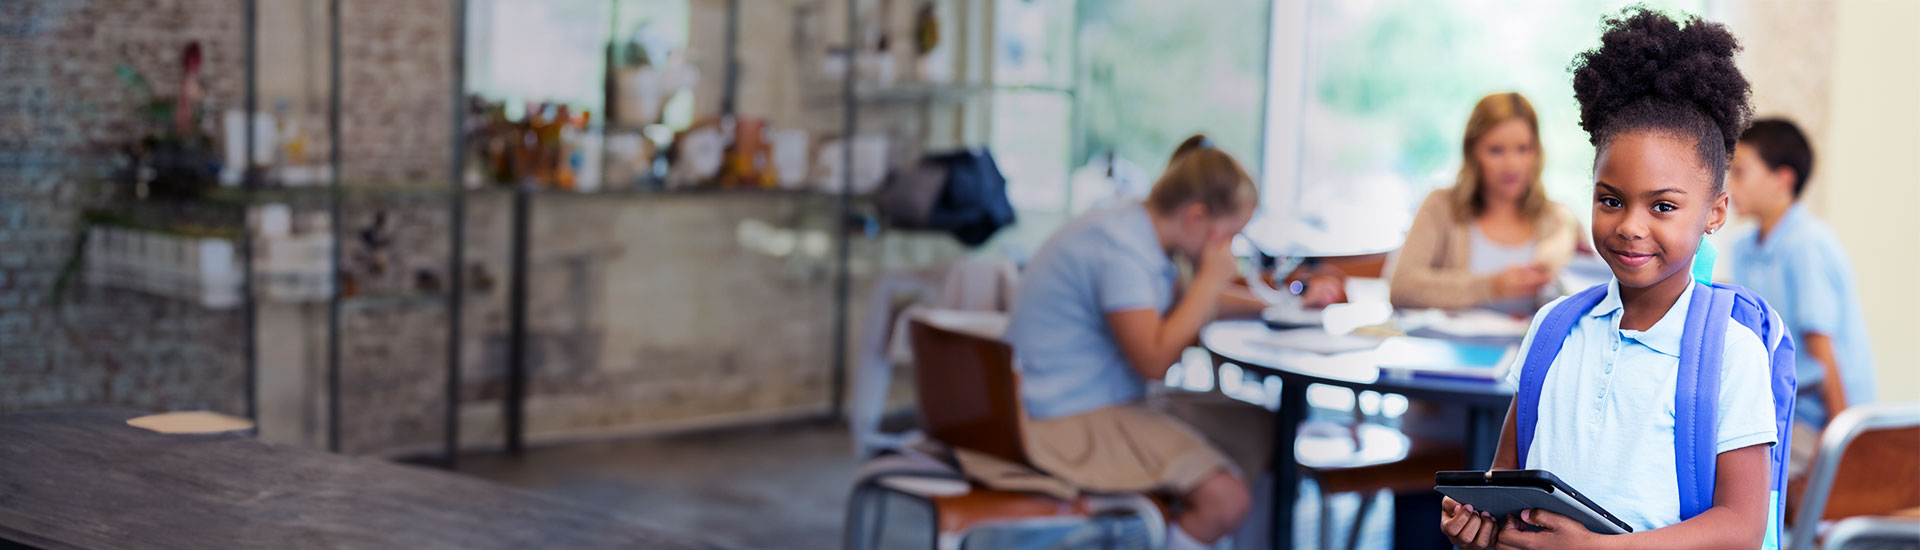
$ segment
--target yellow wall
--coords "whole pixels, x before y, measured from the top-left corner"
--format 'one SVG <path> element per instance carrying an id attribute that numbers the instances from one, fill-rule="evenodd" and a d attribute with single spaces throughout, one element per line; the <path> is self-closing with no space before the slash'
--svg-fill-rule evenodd
<path id="1" fill-rule="evenodd" d="M 1882 401 L 1920 401 L 1920 2 L 1909 0 L 1846 0 L 1838 3 L 1832 73 L 1830 141 L 1819 150 L 1816 172 L 1824 171 L 1821 216 L 1833 227 L 1853 260 L 1863 307 L 1872 336 Z"/>

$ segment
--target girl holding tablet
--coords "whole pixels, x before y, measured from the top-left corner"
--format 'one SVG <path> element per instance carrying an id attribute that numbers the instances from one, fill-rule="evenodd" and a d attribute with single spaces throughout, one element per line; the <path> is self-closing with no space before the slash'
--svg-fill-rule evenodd
<path id="1" fill-rule="evenodd" d="M 1729 199 L 1724 187 L 1729 161 L 1750 114 L 1749 85 L 1734 64 L 1735 38 L 1721 25 L 1690 17 L 1677 20 L 1640 7 L 1606 19 L 1600 46 L 1575 58 L 1574 93 L 1581 106 L 1581 121 L 1595 147 L 1592 240 L 1614 275 L 1601 300 L 1574 319 L 1541 383 L 1531 441 L 1521 465 L 1516 440 L 1516 409 L 1511 409 L 1492 468 L 1548 470 L 1633 528 L 1629 535 L 1601 535 L 1564 516 L 1538 510 L 1523 511 L 1519 520 L 1544 529 L 1531 532 L 1449 499 L 1442 504 L 1440 527 L 1453 543 L 1464 548 L 1757 548 L 1767 539 L 1771 474 L 1770 446 L 1778 441 L 1769 349 L 1757 332 L 1740 323 L 1727 322 L 1720 356 L 1719 396 L 1698 396 L 1716 410 L 1713 443 L 1711 506 L 1683 521 L 1677 469 L 1675 406 L 1683 332 L 1696 288 L 1692 267 L 1703 236 L 1726 223 Z M 1563 335 L 1541 336 L 1542 321 L 1565 297 L 1536 314 L 1520 356 L 1527 356 L 1536 339 L 1553 340 Z M 1523 369 L 1516 367 L 1508 375 L 1517 381 Z"/>

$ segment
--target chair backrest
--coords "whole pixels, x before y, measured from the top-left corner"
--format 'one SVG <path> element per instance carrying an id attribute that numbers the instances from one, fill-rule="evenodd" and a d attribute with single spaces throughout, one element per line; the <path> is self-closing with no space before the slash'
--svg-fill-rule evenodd
<path id="1" fill-rule="evenodd" d="M 1797 548 L 1812 548 L 1819 521 L 1859 516 L 1880 515 L 1920 507 L 1920 434 L 1920 403 L 1875 403 L 1848 408 L 1835 417 L 1822 434 L 1793 529 L 1792 541 Z"/>
<path id="2" fill-rule="evenodd" d="M 922 429 L 932 438 L 952 446 L 982 452 L 1010 462 L 1023 464 L 1027 461 L 1023 448 L 1017 374 L 1013 367 L 1013 352 L 1008 344 L 994 339 L 940 327 L 921 319 L 914 319 L 909 328 L 913 353 L 917 399 Z"/>
<path id="3" fill-rule="evenodd" d="M 1920 549 L 1920 519 L 1873 517 L 1854 517 L 1836 523 L 1828 533 L 1824 550 L 1905 550 Z"/>

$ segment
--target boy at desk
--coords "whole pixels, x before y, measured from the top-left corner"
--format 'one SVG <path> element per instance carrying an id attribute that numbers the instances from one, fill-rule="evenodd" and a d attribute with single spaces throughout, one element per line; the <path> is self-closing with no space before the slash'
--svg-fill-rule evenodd
<path id="1" fill-rule="evenodd" d="M 1776 308 L 1799 344 L 1795 361 L 1798 390 L 1793 460 L 1796 471 L 1811 460 L 1819 429 L 1845 407 L 1874 401 L 1875 388 L 1870 345 L 1855 287 L 1850 261 L 1832 231 L 1799 203 L 1813 167 L 1813 151 L 1798 127 L 1784 119 L 1756 120 L 1738 142 L 1727 182 L 1736 211 L 1759 222 L 1753 232 L 1739 236 L 1729 249 L 1734 281 L 1757 292 Z"/>
<path id="2" fill-rule="evenodd" d="M 1774 466 L 1771 446 L 1779 439 L 1770 350 L 1761 335 L 1740 322 L 1726 322 L 1721 350 L 1718 395 L 1695 396 L 1715 417 L 1714 430 L 1683 441 L 1705 440 L 1713 473 L 1704 492 L 1681 486 L 1678 468 L 1684 461 L 1674 445 L 1684 435 L 1676 428 L 1676 393 L 1681 376 L 1681 352 L 1695 293 L 1725 292 L 1696 283 L 1691 269 L 1703 237 L 1725 224 L 1730 200 L 1723 185 L 1736 140 L 1747 124 L 1749 85 L 1734 63 L 1737 40 L 1721 25 L 1689 16 L 1679 21 L 1638 6 L 1604 20 L 1601 46 L 1575 57 L 1573 83 L 1582 123 L 1595 147 L 1592 241 L 1614 275 L 1601 296 L 1596 289 L 1553 302 L 1535 316 L 1519 357 L 1527 357 L 1536 342 L 1564 338 L 1544 373 L 1523 375 L 1522 358 L 1509 373 L 1510 381 L 1539 383 L 1528 449 L 1517 449 L 1519 398 L 1509 412 L 1491 468 L 1548 470 L 1632 527 L 1631 534 L 1601 535 L 1567 517 L 1536 509 L 1502 519 L 1447 498 L 1441 506 L 1440 527 L 1453 544 L 1466 548 L 1757 548 L 1767 539 Z M 1555 321 L 1571 328 L 1568 334 L 1542 335 L 1541 326 L 1558 305 L 1576 298 L 1596 304 Z M 1710 495 L 1709 505 L 1686 518 L 1682 502 Z"/>
<path id="3" fill-rule="evenodd" d="M 1023 432 L 1030 461 L 1041 470 L 1081 488 L 1095 491 L 1163 493 L 1182 503 L 1171 523 L 1169 549 L 1203 548 L 1238 528 L 1249 509 L 1248 477 L 1260 467 L 1266 445 L 1265 411 L 1249 405 L 1243 422 L 1187 421 L 1149 404 L 1148 382 L 1161 380 L 1216 313 L 1252 313 L 1266 304 L 1232 283 L 1239 269 L 1228 243 L 1248 222 L 1258 202 L 1257 187 L 1235 159 L 1196 135 L 1181 145 L 1145 201 L 1089 212 L 1060 229 L 1040 248 L 1025 270 L 1011 312 L 1006 337 L 1017 357 L 1022 402 L 1027 417 Z M 1191 260 L 1195 272 L 1182 289 L 1174 257 Z M 1209 438 L 1195 430 L 1231 429 L 1229 437 Z M 1243 450 L 1231 457 L 1221 449 Z"/>

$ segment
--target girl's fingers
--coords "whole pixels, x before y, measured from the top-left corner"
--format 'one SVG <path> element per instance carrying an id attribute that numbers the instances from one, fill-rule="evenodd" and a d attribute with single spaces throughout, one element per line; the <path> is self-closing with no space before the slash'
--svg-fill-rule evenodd
<path id="1" fill-rule="evenodd" d="M 1444 527 L 1443 531 L 1451 538 L 1461 541 L 1460 536 L 1466 525 L 1468 518 L 1473 515 L 1463 511 L 1455 515 Z"/>
<path id="2" fill-rule="evenodd" d="M 1488 518 L 1483 517 L 1482 521 L 1484 525 L 1474 543 L 1478 548 L 1491 548 L 1497 532 L 1499 528 L 1496 522 Z"/>
<path id="3" fill-rule="evenodd" d="M 1460 540 L 1463 544 L 1472 545 L 1474 541 L 1478 540 L 1487 527 L 1487 522 L 1476 513 L 1468 513 L 1467 524 L 1461 534 Z"/>

